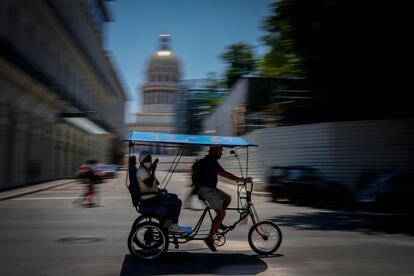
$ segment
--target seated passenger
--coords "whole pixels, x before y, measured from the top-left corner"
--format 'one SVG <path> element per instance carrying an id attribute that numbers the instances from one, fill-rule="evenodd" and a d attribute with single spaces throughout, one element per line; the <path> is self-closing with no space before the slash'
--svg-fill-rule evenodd
<path id="1" fill-rule="evenodd" d="M 172 232 L 184 232 L 178 225 L 178 221 L 181 209 L 182 202 L 177 195 L 169 193 L 161 193 L 158 189 L 159 182 L 155 176 L 155 172 L 157 167 L 157 162 L 152 163 L 152 158 L 150 153 L 146 151 L 142 151 L 139 156 L 138 160 L 140 165 L 136 171 L 137 180 L 140 193 L 141 202 L 147 204 L 153 204 L 159 206 L 164 206 L 168 208 L 166 226 Z M 136 167 L 136 159 L 133 155 L 130 160 L 130 167 Z M 133 170 L 129 172 L 134 173 Z"/>

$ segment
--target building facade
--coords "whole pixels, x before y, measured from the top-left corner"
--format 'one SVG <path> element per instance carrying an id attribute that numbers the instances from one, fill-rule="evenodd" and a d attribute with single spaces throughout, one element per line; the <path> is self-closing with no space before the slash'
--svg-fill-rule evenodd
<path id="1" fill-rule="evenodd" d="M 215 87 L 211 83 L 215 80 L 201 79 L 194 79 L 192 80 L 185 80 L 181 82 L 180 89 L 178 93 L 176 109 L 176 128 L 178 133 L 195 134 L 199 134 L 203 133 L 203 121 L 211 112 L 214 108 L 214 105 L 224 99 L 227 94 L 228 90 L 223 88 Z"/>
<path id="2" fill-rule="evenodd" d="M 203 122 L 203 130 L 223 135 L 243 135 L 257 129 L 270 127 L 303 124 L 312 122 L 307 113 L 306 113 L 311 103 L 311 97 L 310 92 L 304 88 L 303 79 L 297 78 L 279 78 L 257 77 L 242 77 L 231 88 L 224 100 Z"/>
<path id="3" fill-rule="evenodd" d="M 104 0 L 51 0 L 43 1 L 27 0 L 23 1 L 3 0 L 0 3 L 0 184 L 0 190 L 26 185 L 30 183 L 71 176 L 79 165 L 88 159 L 97 159 L 101 162 L 114 162 L 120 154 L 121 148 L 118 141 L 125 135 L 123 122 L 124 114 L 125 94 L 114 69 L 112 58 L 103 50 L 104 35 L 104 24 L 111 20 Z"/>
<path id="4" fill-rule="evenodd" d="M 392 119 L 359 120 L 315 122 L 309 111 L 313 102 L 309 91 L 305 89 L 301 79 L 286 79 L 251 77 L 242 78 L 233 86 L 225 99 L 203 123 L 203 130 L 227 136 L 242 136 L 260 146 L 249 149 L 249 175 L 255 179 L 255 189 L 265 190 L 267 185 L 269 168 L 276 166 L 307 166 L 319 169 L 327 180 L 337 181 L 352 187 L 357 183 L 359 177 L 367 170 L 378 172 L 387 171 L 414 172 L 414 165 L 413 144 L 414 134 L 412 118 Z M 221 165 L 231 172 L 237 173 L 239 169 L 238 160 L 230 159 L 221 159 Z M 247 158 L 246 151 L 240 151 L 239 155 L 243 163 Z M 350 106 L 349 113 L 354 112 Z"/>

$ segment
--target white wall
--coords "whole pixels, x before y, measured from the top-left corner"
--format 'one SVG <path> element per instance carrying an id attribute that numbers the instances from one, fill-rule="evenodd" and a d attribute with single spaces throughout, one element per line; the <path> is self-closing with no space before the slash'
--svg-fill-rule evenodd
<path id="1" fill-rule="evenodd" d="M 232 87 L 225 99 L 203 123 L 203 130 L 215 130 L 217 135 L 226 136 L 232 136 L 234 130 L 233 115 L 234 109 L 245 103 L 248 83 L 248 79 L 244 79 L 242 78 Z"/>
<path id="2" fill-rule="evenodd" d="M 383 170 L 390 169 L 396 169 L 414 172 L 414 131 L 412 127 L 414 120 L 382 120 L 324 123 L 272 128 L 256 130 L 245 137 L 254 143 L 259 144 L 259 148 L 251 148 L 249 152 L 249 175 L 256 179 L 258 189 L 264 189 L 265 181 L 264 176 L 268 167 L 279 165 L 303 165 L 310 166 L 320 169 L 326 178 L 342 182 L 349 185 L 354 184 L 361 171 L 365 169 Z M 220 162 L 225 168 L 239 175 L 238 162 L 229 158 L 224 158 Z M 245 155 L 241 154 L 243 160 Z"/>

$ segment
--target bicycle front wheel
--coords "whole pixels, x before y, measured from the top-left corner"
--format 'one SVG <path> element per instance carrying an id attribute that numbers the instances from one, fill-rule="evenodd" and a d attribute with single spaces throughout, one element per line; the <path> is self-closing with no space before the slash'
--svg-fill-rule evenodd
<path id="1" fill-rule="evenodd" d="M 282 234 L 280 228 L 274 223 L 270 221 L 260 221 L 252 226 L 249 231 L 248 237 L 248 241 L 250 246 L 252 250 L 261 255 L 269 255 L 273 253 L 280 247 L 282 240 Z"/>

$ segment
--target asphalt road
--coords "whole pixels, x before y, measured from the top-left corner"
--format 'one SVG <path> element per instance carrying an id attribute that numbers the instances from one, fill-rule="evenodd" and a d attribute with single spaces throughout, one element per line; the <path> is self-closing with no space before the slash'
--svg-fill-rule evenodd
<path id="1" fill-rule="evenodd" d="M 203 275 L 210 274 L 235 275 L 414 275 L 414 229 L 408 217 L 401 215 L 377 214 L 336 210 L 320 209 L 272 202 L 264 195 L 252 197 L 261 219 L 270 219 L 279 225 L 283 233 L 283 241 L 279 250 L 271 256 L 259 257 L 250 248 L 247 241 L 247 236 L 251 221 L 245 226 L 240 226 L 228 235 L 226 244 L 215 253 L 210 252 L 201 241 L 192 241 L 175 250 L 171 244 L 169 251 L 165 257 L 154 263 L 137 262 L 129 253 L 126 242 L 131 225 L 137 214 L 131 204 L 128 193 L 124 185 L 125 179 L 120 177 L 100 185 L 100 207 L 84 208 L 73 204 L 74 200 L 81 194 L 83 186 L 77 183 L 72 183 L 47 190 L 7 200 L 0 201 L 0 275 Z M 178 193 L 181 198 L 185 198 L 189 178 L 184 174 L 176 174 L 167 188 L 171 192 Z M 181 223 L 194 226 L 201 212 L 183 209 L 181 216 Z M 235 203 L 236 190 L 228 185 L 222 185 L 223 189 L 232 195 Z M 237 214 L 228 213 L 226 224 L 237 218 Z M 193 207 L 202 207 L 199 201 L 194 198 Z"/>

